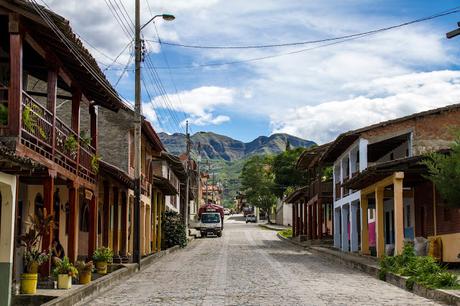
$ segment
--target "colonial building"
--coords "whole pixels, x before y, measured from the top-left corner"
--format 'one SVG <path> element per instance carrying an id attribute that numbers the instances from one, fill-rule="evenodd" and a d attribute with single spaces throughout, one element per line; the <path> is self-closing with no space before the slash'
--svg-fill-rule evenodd
<path id="1" fill-rule="evenodd" d="M 321 163 L 321 158 L 329 146 L 329 144 L 328 144 L 305 150 L 298 159 L 296 167 L 306 172 L 307 176 L 306 185 L 297 189 L 284 200 L 284 202 L 292 204 L 292 218 L 293 236 L 303 240 L 310 240 L 321 241 L 332 237 L 333 228 L 332 217 L 332 181 L 326 172 L 328 164 Z"/>
<path id="2" fill-rule="evenodd" d="M 23 1 L 3 1 L 0 5 L 0 56 L 2 60 L 0 66 L 0 153 L 1 230 L 0 235 L 0 304 L 7 304 L 10 294 L 10 281 L 18 278 L 23 269 L 22 248 L 14 249 L 14 236 L 27 231 L 27 218 L 41 210 L 54 215 L 56 228 L 43 238 L 41 248 L 48 251 L 54 238 L 59 239 L 70 259 L 75 260 L 80 251 L 82 241 L 79 232 L 80 223 L 84 223 L 87 235 L 82 255 L 90 255 L 97 245 L 97 204 L 98 128 L 97 124 L 98 110 L 104 109 L 108 112 L 116 112 L 123 106 L 122 102 L 99 68 L 96 62 L 72 31 L 66 20 L 42 7 Z M 42 274 L 49 275 L 50 264 L 44 264 Z M 84 215 L 80 214 L 82 205 L 88 207 Z M 15 264 L 13 268 L 13 253 Z"/>
<path id="3" fill-rule="evenodd" d="M 415 114 L 341 134 L 331 145 L 322 158 L 323 162 L 332 162 L 334 166 L 334 245 L 344 251 L 360 251 L 365 254 L 372 253 L 379 257 L 385 254 L 398 254 L 402 251 L 404 240 L 412 240 L 416 237 L 441 237 L 443 244 L 443 261 L 459 261 L 457 256 L 460 252 L 460 244 L 453 241 L 460 238 L 458 222 L 460 218 L 460 210 L 445 207 L 432 183 L 424 177 L 428 170 L 420 164 L 425 153 L 448 149 L 453 140 L 452 127 L 460 127 L 460 106 L 458 104 Z"/>

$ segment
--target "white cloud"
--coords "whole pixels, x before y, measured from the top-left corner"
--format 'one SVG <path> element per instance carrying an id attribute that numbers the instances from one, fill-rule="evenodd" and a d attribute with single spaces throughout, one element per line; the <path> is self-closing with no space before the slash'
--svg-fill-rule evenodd
<path id="1" fill-rule="evenodd" d="M 345 100 L 331 101 L 311 106 L 307 105 L 289 109 L 285 112 L 271 115 L 271 122 L 274 132 L 282 132 L 289 133 L 322 143 L 333 140 L 340 133 L 379 122 L 430 109 L 460 102 L 460 71 L 439 71 L 437 72 L 409 74 L 395 77 L 376 79 L 369 83 L 352 84 L 368 94 Z"/>
<path id="2" fill-rule="evenodd" d="M 215 115 L 214 112 L 216 107 L 233 105 L 234 97 L 236 93 L 234 89 L 212 86 L 205 86 L 186 91 L 182 91 L 175 94 L 171 94 L 167 96 L 159 96 L 153 99 L 153 103 L 156 107 L 164 109 L 169 108 L 175 111 L 183 112 L 189 116 L 188 120 L 191 124 L 200 125 L 207 125 L 211 124 L 216 125 L 221 124 L 230 120 L 230 117 L 223 115 Z"/>

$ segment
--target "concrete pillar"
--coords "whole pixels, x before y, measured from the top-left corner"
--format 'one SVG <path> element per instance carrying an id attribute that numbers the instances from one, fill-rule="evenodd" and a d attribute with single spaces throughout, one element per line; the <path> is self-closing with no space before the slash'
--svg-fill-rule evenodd
<path id="1" fill-rule="evenodd" d="M 341 234 L 341 242 L 342 240 L 341 250 L 347 252 L 349 251 L 348 229 L 349 211 L 349 210 L 347 206 L 349 206 L 349 204 L 344 204 L 346 205 L 342 205 L 341 210 L 342 229 Z"/>
<path id="2" fill-rule="evenodd" d="M 384 234 L 384 202 L 383 204 L 384 196 L 384 191 L 383 187 L 379 187 L 375 189 L 376 214 L 376 245 L 377 257 L 383 257 L 385 249 Z"/>
<path id="3" fill-rule="evenodd" d="M 369 255 L 370 254 L 369 247 L 368 224 L 368 199 L 367 195 L 361 195 L 361 199 L 360 203 L 361 209 L 361 253 L 365 255 Z"/>
<path id="4" fill-rule="evenodd" d="M 350 224 L 350 248 L 351 252 L 357 252 L 359 247 L 358 242 L 358 230 L 360 230 L 356 227 L 358 226 L 357 213 L 359 208 L 359 204 L 357 203 L 350 203 L 350 216 L 349 220 Z"/>
<path id="5" fill-rule="evenodd" d="M 333 219 L 334 225 L 334 234 L 333 232 L 334 238 L 334 245 L 336 248 L 340 248 L 341 244 L 340 240 L 341 238 L 340 232 L 341 228 L 340 224 L 341 218 L 341 208 L 335 208 L 334 211 L 334 215 Z"/>
<path id="6" fill-rule="evenodd" d="M 16 177 L 11 175 L 0 173 L 1 212 L 0 229 L 0 305 L 10 305 L 11 301 L 11 291 L 13 268 L 14 234 L 15 215 L 16 197 Z"/>
<path id="7" fill-rule="evenodd" d="M 394 212 L 395 244 L 395 255 L 401 254 L 404 246 L 404 216 L 403 193 L 403 184 L 404 172 L 395 172 L 393 181 L 394 189 Z"/>

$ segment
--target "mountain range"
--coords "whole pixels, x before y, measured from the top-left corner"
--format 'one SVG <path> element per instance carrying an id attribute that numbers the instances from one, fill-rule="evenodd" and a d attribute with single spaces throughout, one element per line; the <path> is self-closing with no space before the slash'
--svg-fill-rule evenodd
<path id="1" fill-rule="evenodd" d="M 288 143 L 291 148 L 304 147 L 309 147 L 315 144 L 313 141 L 303 139 L 287 134 L 280 133 L 269 136 L 262 136 L 258 137 L 252 141 L 246 143 L 227 136 L 221 135 L 211 132 L 197 132 L 190 137 L 196 154 L 199 149 L 202 158 L 206 159 L 232 161 L 243 159 L 251 155 L 266 154 L 278 154 L 285 150 Z M 177 133 L 170 135 L 166 133 L 158 133 L 159 137 L 170 153 L 175 154 L 180 154 L 186 151 L 186 138 L 185 134 Z"/>

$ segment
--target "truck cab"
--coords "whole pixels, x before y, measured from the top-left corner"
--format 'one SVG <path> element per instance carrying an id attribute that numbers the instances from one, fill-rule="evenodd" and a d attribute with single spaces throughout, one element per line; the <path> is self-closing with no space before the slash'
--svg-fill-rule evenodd
<path id="1" fill-rule="evenodd" d="M 201 214 L 200 223 L 200 228 L 199 228 L 201 235 L 201 237 L 204 237 L 210 234 L 217 235 L 215 236 L 221 237 L 222 235 L 222 221 L 221 214 L 218 212 L 205 212 Z"/>

